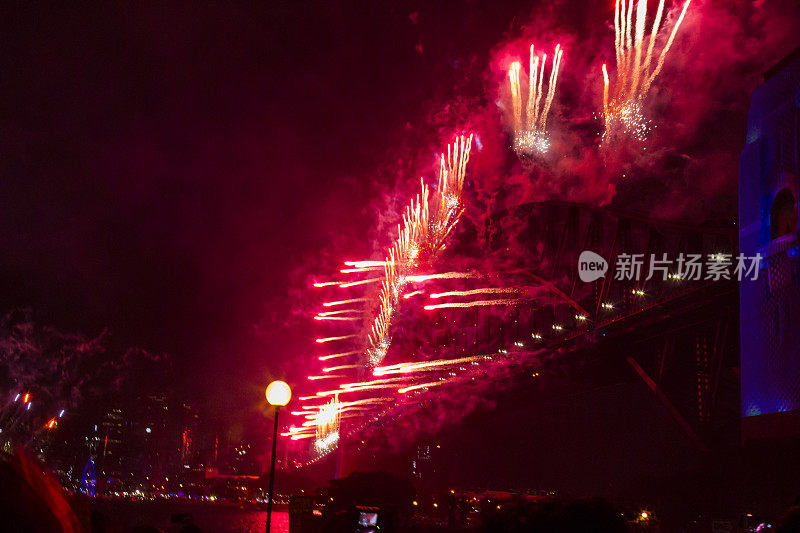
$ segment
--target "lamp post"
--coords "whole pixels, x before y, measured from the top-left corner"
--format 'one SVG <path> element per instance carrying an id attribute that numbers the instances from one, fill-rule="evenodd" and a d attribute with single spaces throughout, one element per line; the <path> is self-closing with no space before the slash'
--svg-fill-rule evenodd
<path id="1" fill-rule="evenodd" d="M 270 533 L 273 495 L 276 453 L 278 434 L 278 422 L 279 408 L 286 405 L 289 401 L 291 397 L 291 390 L 288 384 L 283 381 L 273 381 L 267 387 L 265 393 L 267 401 L 270 405 L 274 406 L 274 426 L 269 484 L 269 489 L 266 524 L 266 532 Z"/>

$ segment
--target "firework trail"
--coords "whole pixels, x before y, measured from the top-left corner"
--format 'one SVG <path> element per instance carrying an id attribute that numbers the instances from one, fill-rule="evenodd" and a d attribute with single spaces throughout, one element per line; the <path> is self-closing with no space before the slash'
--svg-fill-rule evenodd
<path id="1" fill-rule="evenodd" d="M 484 306 L 513 305 L 518 303 L 519 299 L 497 299 L 493 300 L 479 300 L 467 302 L 453 302 L 423 306 L 425 310 L 432 310 L 446 308 L 464 308 Z"/>
<path id="2" fill-rule="evenodd" d="M 340 283 L 338 287 L 345 288 L 361 285 L 374 283 L 381 282 L 383 278 L 378 277 L 376 278 L 370 278 L 362 280 L 350 282 Z"/>
<path id="3" fill-rule="evenodd" d="M 521 155 L 529 155 L 546 152 L 549 148 L 549 141 L 547 133 L 547 119 L 555 94 L 563 50 L 560 45 L 556 46 L 551 62 L 551 66 L 546 95 L 543 86 L 548 55 L 544 54 L 541 58 L 534 53 L 534 45 L 530 45 L 528 88 L 528 95 L 524 106 L 525 110 L 523 119 L 523 100 L 520 80 L 521 62 L 514 62 L 508 70 L 509 82 L 512 99 L 512 121 L 514 133 L 514 150 Z M 542 96 L 545 100 L 542 106 Z"/>
<path id="4" fill-rule="evenodd" d="M 439 293 L 433 293 L 429 297 L 435 299 L 439 298 L 453 296 L 466 296 L 482 294 L 516 294 L 519 290 L 512 288 L 502 288 L 488 287 L 486 288 L 482 288 L 459 291 L 451 291 Z"/>
<path id="5" fill-rule="evenodd" d="M 404 294 L 403 297 L 404 299 L 408 299 L 413 297 L 414 296 L 424 294 L 425 290 L 417 290 Z"/>
<path id="6" fill-rule="evenodd" d="M 336 286 L 341 285 L 339 284 L 343 282 L 333 281 L 330 281 L 326 282 L 316 282 L 312 285 L 316 288 L 321 288 L 329 286 Z"/>
<path id="7" fill-rule="evenodd" d="M 344 336 L 340 336 L 321 338 L 317 338 L 314 342 L 320 343 L 324 343 L 336 341 L 340 340 L 344 340 L 354 338 L 357 336 L 355 335 L 342 335 Z"/>
<path id="8" fill-rule="evenodd" d="M 318 315 L 313 318 L 316 320 L 345 321 L 360 321 L 363 320 L 359 317 L 347 317 L 325 316 Z"/>
<path id="9" fill-rule="evenodd" d="M 634 8 L 634 0 L 616 0 L 614 18 L 615 38 L 616 78 L 614 84 L 611 84 L 605 63 L 601 67 L 604 81 L 603 94 L 603 113 L 605 125 L 604 141 L 619 135 L 629 135 L 642 141 L 647 138 L 652 128 L 650 121 L 642 113 L 642 101 L 663 67 L 666 56 L 670 49 L 691 2 L 686 0 L 667 40 L 662 48 L 654 65 L 653 58 L 656 41 L 660 33 L 665 1 L 660 0 L 651 29 L 645 52 L 645 35 L 647 11 L 647 0 L 637 0 Z M 636 14 L 634 24 L 634 10 Z"/>
<path id="10" fill-rule="evenodd" d="M 448 359 L 419 362 L 400 363 L 381 367 L 376 367 L 373 371 L 373 375 L 378 376 L 402 373 L 402 374 L 420 371 L 428 371 L 445 367 L 477 362 L 491 360 L 492 356 L 483 355 L 452 359 Z"/>
<path id="11" fill-rule="evenodd" d="M 327 311 L 323 312 L 319 312 L 316 316 L 324 317 L 329 316 L 345 314 L 352 313 L 361 313 L 361 310 L 357 309 L 343 309 L 345 310 Z"/>
<path id="12" fill-rule="evenodd" d="M 437 386 L 448 384 L 449 380 L 444 380 L 414 385 L 404 388 L 398 389 L 398 393 L 403 394 L 407 393 L 414 390 L 425 389 Z"/>
<path id="13" fill-rule="evenodd" d="M 477 277 L 475 274 L 467 272 L 447 272 L 445 273 L 407 276 L 407 281 L 412 282 L 422 282 L 430 280 L 453 279 L 468 279 Z"/>
<path id="14" fill-rule="evenodd" d="M 360 351 L 356 350 L 352 350 L 352 351 L 336 353 L 318 357 L 319 361 L 325 361 L 331 359 L 344 357 L 354 355 L 360 354 Z"/>
<path id="15" fill-rule="evenodd" d="M 388 251 L 384 264 L 384 276 L 379 297 L 379 311 L 374 320 L 367 338 L 367 352 L 370 364 L 375 367 L 383 360 L 391 343 L 389 332 L 395 312 L 399 304 L 398 299 L 404 294 L 407 283 L 411 281 L 423 281 L 417 273 L 421 253 L 425 252 L 429 263 L 444 246 L 447 237 L 458 222 L 463 210 L 462 190 L 473 138 L 472 134 L 468 137 L 460 136 L 453 144 L 447 146 L 447 155 L 441 154 L 437 192 L 431 197 L 427 186 L 422 182 L 420 192 L 408 205 L 403 216 L 403 227 L 398 226 L 398 237 Z"/>
<path id="16" fill-rule="evenodd" d="M 350 365 L 342 365 L 330 367 L 323 368 L 321 371 L 325 373 L 337 370 L 352 369 L 361 367 L 362 366 L 357 364 L 354 364 Z"/>
<path id="17" fill-rule="evenodd" d="M 355 299 L 339 300 L 340 301 L 324 302 L 322 305 L 325 307 L 330 307 L 349 304 L 354 303 L 362 303 L 368 300 L 365 298 L 353 298 Z"/>

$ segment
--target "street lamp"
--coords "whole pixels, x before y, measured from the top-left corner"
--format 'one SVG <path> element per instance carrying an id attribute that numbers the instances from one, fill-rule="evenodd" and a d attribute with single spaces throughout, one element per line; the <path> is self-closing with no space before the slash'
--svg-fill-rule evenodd
<path id="1" fill-rule="evenodd" d="M 273 495 L 276 454 L 277 441 L 278 437 L 278 421 L 279 407 L 287 405 L 291 397 L 291 390 L 288 384 L 283 381 L 278 380 L 270 383 L 266 389 L 265 393 L 267 401 L 270 405 L 274 406 L 274 430 L 272 444 L 271 466 L 270 470 L 268 502 L 266 524 L 266 532 L 270 533 Z"/>

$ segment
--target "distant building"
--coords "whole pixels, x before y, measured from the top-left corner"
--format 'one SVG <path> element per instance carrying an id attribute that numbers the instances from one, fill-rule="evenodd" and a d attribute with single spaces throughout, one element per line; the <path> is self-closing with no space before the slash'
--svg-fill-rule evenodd
<path id="1" fill-rule="evenodd" d="M 116 405 L 103 415 L 97 424 L 91 426 L 85 440 L 88 455 L 97 465 L 100 491 L 151 490 L 162 490 L 181 489 L 185 483 L 204 478 L 206 459 L 212 454 L 207 448 L 213 446 L 213 438 L 204 438 L 197 408 L 189 402 L 171 403 L 165 394 L 150 394 L 138 397 L 122 406 Z"/>
<path id="2" fill-rule="evenodd" d="M 124 448 L 125 426 L 125 420 L 122 408 L 118 406 L 113 406 L 106 413 L 99 422 L 93 426 L 93 432 L 86 440 L 90 452 L 90 456 L 94 457 L 100 471 L 104 485 L 112 489 L 122 486 L 128 478 L 126 464 L 127 453 Z"/>
<path id="3" fill-rule="evenodd" d="M 129 443 L 138 460 L 138 470 L 137 481 L 147 489 L 163 486 L 174 468 L 169 464 L 174 455 L 173 435 L 169 405 L 165 394 L 152 394 L 138 398 L 131 409 L 132 430 L 129 436 Z"/>
<path id="4" fill-rule="evenodd" d="M 749 113 L 746 140 L 740 163 L 740 253 L 746 256 L 760 255 L 764 257 L 758 281 L 743 280 L 740 284 L 742 438 L 770 437 L 800 432 L 800 261 L 798 243 L 798 202 L 800 166 L 800 47 L 765 75 L 765 83 L 753 92 Z"/>
<path id="5" fill-rule="evenodd" d="M 411 461 L 411 478 L 421 481 L 429 481 L 431 476 L 435 472 L 435 468 L 433 456 L 436 446 L 429 444 L 419 444 L 414 450 Z"/>

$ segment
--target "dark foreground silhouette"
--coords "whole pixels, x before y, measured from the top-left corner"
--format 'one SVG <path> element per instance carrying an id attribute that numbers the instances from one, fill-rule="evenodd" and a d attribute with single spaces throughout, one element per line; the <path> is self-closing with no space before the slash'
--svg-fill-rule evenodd
<path id="1" fill-rule="evenodd" d="M 11 454 L 0 453 L 0 531 L 7 533 L 103 533 L 107 532 L 105 516 L 90 511 L 88 499 L 67 493 L 53 476 L 35 459 L 22 450 Z M 472 531 L 484 533 L 622 533 L 632 531 L 619 511 L 606 500 L 598 499 L 569 501 L 553 498 L 535 498 L 519 496 L 503 500 L 501 505 L 490 500 L 482 505 L 479 522 L 467 527 L 447 527 L 452 531 Z M 412 516 L 409 506 L 415 491 L 409 482 L 381 472 L 355 474 L 333 482 L 329 494 L 325 523 L 314 529 L 325 533 L 343 531 L 377 531 L 372 527 L 353 527 L 349 517 L 352 509 L 394 511 L 394 518 L 383 523 L 379 533 L 441 531 L 442 525 L 430 527 L 415 525 L 404 518 Z M 800 499 L 778 521 L 773 531 L 777 533 L 800 533 Z M 202 529 L 193 523 L 191 515 L 173 515 L 173 521 L 182 533 L 202 533 Z M 161 529 L 148 525 L 139 525 L 126 530 L 132 533 L 163 533 Z"/>
<path id="2" fill-rule="evenodd" d="M 482 530 L 486 533 L 581 533 L 590 531 L 596 533 L 625 533 L 629 531 L 622 514 L 608 502 L 601 499 L 570 501 L 550 500 L 535 502 L 522 500 L 504 504 L 499 511 L 485 512 Z"/>

